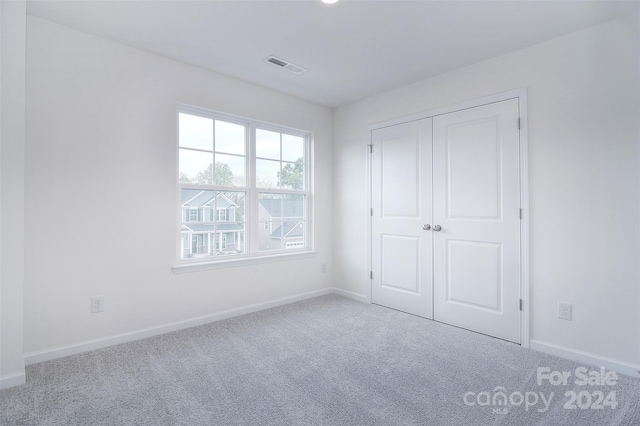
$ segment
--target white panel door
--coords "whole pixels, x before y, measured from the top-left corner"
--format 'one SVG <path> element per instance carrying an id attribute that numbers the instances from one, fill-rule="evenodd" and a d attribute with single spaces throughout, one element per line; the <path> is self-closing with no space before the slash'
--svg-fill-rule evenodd
<path id="1" fill-rule="evenodd" d="M 514 99 L 433 117 L 433 181 L 434 319 L 443 322 L 511 341 L 520 343 L 520 198 L 518 100 Z"/>
<path id="2" fill-rule="evenodd" d="M 432 319 L 432 232 L 422 228 L 431 223 L 431 163 L 432 159 L 431 132 L 431 119 L 424 119 L 372 131 L 372 281 L 372 301 L 371 302 Z"/>

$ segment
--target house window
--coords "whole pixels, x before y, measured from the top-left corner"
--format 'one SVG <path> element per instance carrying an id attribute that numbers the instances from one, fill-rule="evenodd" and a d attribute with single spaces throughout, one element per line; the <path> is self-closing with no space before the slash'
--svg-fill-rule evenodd
<path id="1" fill-rule="evenodd" d="M 180 260 L 208 258 L 258 257 L 267 254 L 272 255 L 297 250 L 309 250 L 309 208 L 308 184 L 312 167 L 309 163 L 310 133 L 265 124 L 192 107 L 180 107 L 178 111 L 178 162 L 177 179 L 180 209 L 184 212 L 179 228 L 178 250 Z M 188 247 L 184 241 L 192 242 Z"/>

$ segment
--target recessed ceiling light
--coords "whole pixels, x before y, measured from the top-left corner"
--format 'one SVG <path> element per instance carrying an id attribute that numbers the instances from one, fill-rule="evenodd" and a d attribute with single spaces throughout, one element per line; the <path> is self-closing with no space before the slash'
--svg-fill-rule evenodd
<path id="1" fill-rule="evenodd" d="M 321 0 L 323 3 L 328 4 L 333 4 L 338 2 L 340 0 Z"/>

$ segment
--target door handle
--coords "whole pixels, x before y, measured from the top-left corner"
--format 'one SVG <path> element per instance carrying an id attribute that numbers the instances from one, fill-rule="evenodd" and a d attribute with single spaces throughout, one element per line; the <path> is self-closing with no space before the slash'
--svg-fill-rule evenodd
<path id="1" fill-rule="evenodd" d="M 442 227 L 439 225 L 435 225 L 433 228 L 433 230 L 437 232 L 441 231 Z"/>
<path id="2" fill-rule="evenodd" d="M 422 229 L 426 231 L 427 231 L 431 230 L 431 226 L 430 224 L 427 224 L 423 225 Z"/>

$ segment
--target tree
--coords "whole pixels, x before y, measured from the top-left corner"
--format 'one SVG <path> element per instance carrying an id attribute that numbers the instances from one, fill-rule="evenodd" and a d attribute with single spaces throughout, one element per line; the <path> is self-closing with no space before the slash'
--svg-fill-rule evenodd
<path id="1" fill-rule="evenodd" d="M 234 182 L 234 176 L 228 164 L 219 162 L 215 162 L 215 181 L 211 181 L 214 174 L 214 166 L 212 162 L 205 170 L 198 173 L 194 183 L 201 184 L 210 184 L 228 186 L 233 186 Z"/>
<path id="2" fill-rule="evenodd" d="M 303 189 L 304 178 L 303 173 L 304 166 L 303 162 L 303 158 L 301 156 L 294 164 L 289 163 L 284 166 L 278 173 L 278 179 L 282 188 L 296 189 L 300 190 Z"/>
<path id="3" fill-rule="evenodd" d="M 180 172 L 179 175 L 179 182 L 182 183 L 187 183 L 185 184 L 193 183 L 193 182 L 186 173 L 182 172 Z"/>
<path id="4" fill-rule="evenodd" d="M 206 169 L 198 173 L 197 177 L 193 183 L 211 185 L 234 186 L 235 177 L 228 164 L 220 162 L 215 162 L 215 175 L 214 172 L 214 166 L 212 162 Z M 231 191 L 232 192 L 224 192 L 224 195 L 237 205 L 235 218 L 230 218 L 230 220 L 240 221 L 240 222 L 244 220 L 244 193 Z M 212 175 L 215 176 L 215 181 L 212 182 Z"/>

